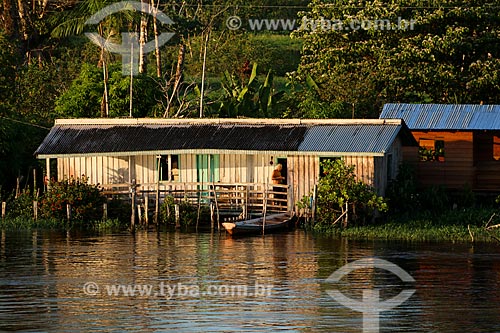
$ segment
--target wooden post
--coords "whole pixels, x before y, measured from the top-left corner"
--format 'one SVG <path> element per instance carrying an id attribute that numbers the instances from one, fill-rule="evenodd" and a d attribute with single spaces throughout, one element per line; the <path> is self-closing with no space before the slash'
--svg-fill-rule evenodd
<path id="1" fill-rule="evenodd" d="M 135 229 L 135 221 L 136 219 L 135 214 L 136 196 L 136 185 L 135 180 L 136 179 L 132 180 L 131 189 L 131 230 L 134 231 Z"/>
<path id="2" fill-rule="evenodd" d="M 143 224 L 142 213 L 141 205 L 139 204 L 137 204 L 137 208 L 138 216 L 139 224 Z"/>
<path id="3" fill-rule="evenodd" d="M 159 211 L 160 191 L 160 160 L 161 156 L 159 155 L 157 155 L 157 179 L 156 190 L 155 207 L 154 222 L 157 226 L 159 222 Z"/>
<path id="4" fill-rule="evenodd" d="M 215 207 L 214 203 L 210 203 L 210 211 L 211 225 L 211 229 L 213 232 L 214 227 L 215 211 Z"/>
<path id="5" fill-rule="evenodd" d="M 264 193 L 263 210 L 262 216 L 263 214 L 262 221 L 262 234 L 266 233 L 265 232 L 265 228 L 267 209 L 267 198 L 268 194 L 267 183 L 265 186 Z"/>
<path id="6" fill-rule="evenodd" d="M 348 223 L 348 202 L 346 202 L 345 207 L 346 205 L 345 218 L 345 222 L 344 227 L 347 227 Z"/>
<path id="7" fill-rule="evenodd" d="M 312 200 L 311 215 L 311 220 L 313 224 L 315 221 L 316 206 L 317 194 L 317 185 L 315 184 L 313 188 L 313 196 Z"/>
<path id="8" fill-rule="evenodd" d="M 36 177 L 37 171 L 36 173 L 36 168 L 34 168 L 33 171 L 33 193 L 34 195 L 37 191 L 37 181 Z"/>
<path id="9" fill-rule="evenodd" d="M 2 206 L 1 210 L 2 220 L 5 220 L 6 212 L 6 202 L 2 202 Z"/>
<path id="10" fill-rule="evenodd" d="M 17 177 L 16 182 L 16 187 L 15 198 L 17 199 L 19 197 L 20 193 L 20 177 Z"/>
<path id="11" fill-rule="evenodd" d="M 51 174 L 50 165 L 50 158 L 46 158 L 46 169 L 47 185 L 47 189 L 51 188 L 50 187 L 50 183 L 51 179 L 50 174 Z"/>
<path id="12" fill-rule="evenodd" d="M 175 213 L 175 218 L 176 228 L 180 228 L 180 206 L 177 204 L 174 205 Z"/>
<path id="13" fill-rule="evenodd" d="M 108 218 L 108 205 L 106 201 L 104 204 L 103 202 L 103 220 L 107 220 Z"/>
<path id="14" fill-rule="evenodd" d="M 245 190 L 245 199 L 244 212 L 243 216 L 245 221 L 246 220 L 248 219 L 248 206 L 249 194 L 249 190 L 248 185 L 246 185 Z"/>
<path id="15" fill-rule="evenodd" d="M 37 201 L 33 201 L 33 208 L 34 216 L 34 220 L 37 221 L 38 215 L 38 203 Z"/>
<path id="16" fill-rule="evenodd" d="M 67 221 L 69 222 L 71 219 L 71 205 L 69 204 L 66 205 Z"/>
<path id="17" fill-rule="evenodd" d="M 214 180 L 212 180 L 212 183 L 214 195 L 215 206 L 217 215 L 217 228 L 219 231 L 221 230 L 220 225 L 220 220 L 219 209 L 217 197 L 216 186 Z"/>
<path id="18" fill-rule="evenodd" d="M 144 217 L 145 225 L 148 226 L 149 224 L 149 215 L 148 217 L 149 212 L 148 208 L 149 204 L 149 196 L 147 193 L 144 200 Z"/>

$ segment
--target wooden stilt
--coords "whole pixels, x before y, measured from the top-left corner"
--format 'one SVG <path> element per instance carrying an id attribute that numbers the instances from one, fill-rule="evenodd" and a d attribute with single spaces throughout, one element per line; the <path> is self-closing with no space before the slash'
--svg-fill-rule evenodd
<path id="1" fill-rule="evenodd" d="M 157 226 L 159 222 L 159 215 L 160 189 L 160 160 L 161 156 L 159 154 L 157 157 L 157 181 L 156 188 L 155 207 L 154 222 Z"/>
<path id="2" fill-rule="evenodd" d="M 215 211 L 215 207 L 214 203 L 210 203 L 210 211 L 211 225 L 211 229 L 213 232 L 214 227 Z"/>
<path id="3" fill-rule="evenodd" d="M 144 221 L 146 226 L 149 226 L 149 212 L 148 208 L 149 204 L 148 194 L 146 194 L 144 201 Z"/>
<path id="4" fill-rule="evenodd" d="M 136 218 L 135 214 L 136 196 L 136 185 L 135 180 L 136 179 L 132 180 L 131 189 L 131 226 L 130 226 L 132 231 L 135 231 L 135 222 Z"/>
<path id="5" fill-rule="evenodd" d="M 176 228 L 180 228 L 180 206 L 177 204 L 174 205 L 175 213 L 175 218 Z"/>
<path id="6" fill-rule="evenodd" d="M 266 233 L 265 232 L 266 217 L 267 211 L 267 201 L 268 192 L 267 185 L 265 186 L 264 195 L 263 209 L 262 216 L 263 214 L 262 223 L 262 234 Z"/>

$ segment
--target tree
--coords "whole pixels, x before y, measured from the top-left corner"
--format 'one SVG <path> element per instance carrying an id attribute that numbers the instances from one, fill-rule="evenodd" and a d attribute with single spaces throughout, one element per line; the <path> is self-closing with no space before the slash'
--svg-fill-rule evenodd
<path id="1" fill-rule="evenodd" d="M 482 103 L 498 103 L 500 99 L 500 86 L 498 74 L 500 67 L 500 13 L 498 5 L 491 1 L 483 0 L 468 1 L 460 0 L 445 0 L 426 7 L 416 6 L 414 1 L 366 1 L 362 7 L 348 1 L 328 7 L 322 1 L 314 0 L 309 11 L 302 14 L 304 24 L 294 36 L 302 39 L 304 43 L 300 66 L 293 77 L 303 83 L 309 74 L 319 87 L 319 100 L 327 102 L 342 102 L 353 109 L 355 117 L 377 117 L 382 105 L 387 102 Z M 391 30 L 375 25 L 387 22 L 392 22 Z"/>

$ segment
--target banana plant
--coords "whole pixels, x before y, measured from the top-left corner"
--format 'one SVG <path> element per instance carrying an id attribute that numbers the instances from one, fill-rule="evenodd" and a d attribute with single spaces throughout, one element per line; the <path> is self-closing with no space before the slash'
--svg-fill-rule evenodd
<path id="1" fill-rule="evenodd" d="M 271 69 L 267 74 L 263 83 L 259 83 L 257 75 L 257 63 L 254 63 L 248 81 L 244 82 L 235 75 L 228 72 L 224 72 L 222 80 L 222 85 L 224 92 L 224 96 L 219 108 L 219 117 L 236 117 L 240 116 L 247 117 L 270 117 L 276 114 L 277 104 L 283 95 L 283 92 L 276 92 L 273 86 L 273 75 Z"/>

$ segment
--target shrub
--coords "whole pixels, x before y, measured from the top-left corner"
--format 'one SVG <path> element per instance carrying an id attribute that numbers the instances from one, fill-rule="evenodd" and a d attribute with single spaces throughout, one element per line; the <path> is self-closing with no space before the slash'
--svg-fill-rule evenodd
<path id="1" fill-rule="evenodd" d="M 339 218 L 345 211 L 345 205 L 348 204 L 350 212 L 348 221 L 355 222 L 365 221 L 367 217 L 373 216 L 375 211 L 387 211 L 388 207 L 384 199 L 376 194 L 374 189 L 361 181 L 356 180 L 353 166 L 346 166 L 344 162 L 340 160 L 333 161 L 325 161 L 321 163 L 324 173 L 318 184 L 317 203 L 317 224 L 331 224 Z"/>
<path id="2" fill-rule="evenodd" d="M 94 185 L 88 184 L 88 180 L 84 175 L 80 178 L 72 178 L 52 183 L 49 189 L 45 194 L 41 202 L 40 210 L 43 217 L 64 219 L 66 216 L 66 205 L 70 204 L 72 208 L 72 219 L 77 220 L 94 220 L 102 218 L 102 205 L 105 201 L 105 197 L 102 194 L 99 185 Z"/>
<path id="3" fill-rule="evenodd" d="M 17 198 L 13 194 L 7 202 L 7 216 L 14 218 L 21 217 L 26 219 L 33 218 L 34 214 L 33 207 L 33 201 L 37 200 L 36 196 L 29 191 L 30 190 L 25 190 L 20 193 Z"/>
<path id="4" fill-rule="evenodd" d="M 186 226 L 196 223 L 198 216 L 198 208 L 197 204 L 192 204 L 186 201 L 182 201 L 178 204 L 179 206 L 179 214 L 180 224 Z M 175 202 L 173 196 L 167 196 L 162 204 L 160 209 L 160 213 L 161 221 L 167 224 L 175 224 Z M 210 219 L 210 210 L 205 206 L 200 206 L 200 221 L 205 221 Z"/>

